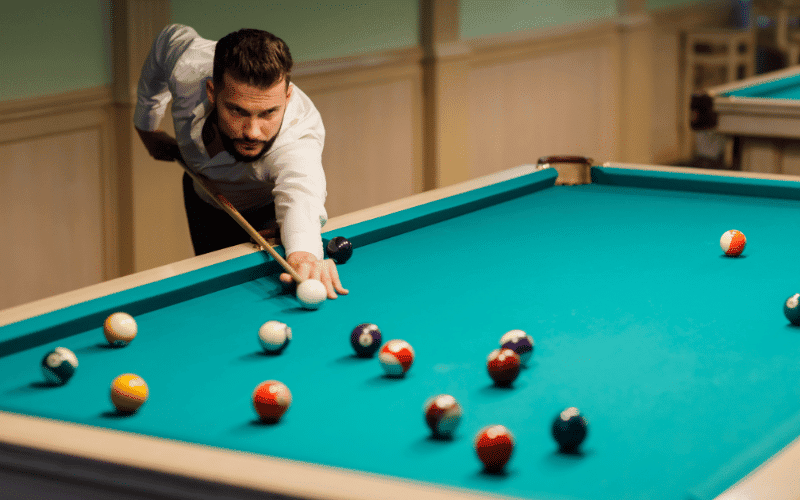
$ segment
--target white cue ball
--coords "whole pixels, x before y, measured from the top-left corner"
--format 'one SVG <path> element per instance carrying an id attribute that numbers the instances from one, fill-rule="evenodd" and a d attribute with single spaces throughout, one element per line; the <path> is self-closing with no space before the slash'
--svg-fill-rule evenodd
<path id="1" fill-rule="evenodd" d="M 312 279 L 307 279 L 297 286 L 297 297 L 305 309 L 318 309 L 327 298 L 327 291 L 325 286 L 321 281 Z"/>

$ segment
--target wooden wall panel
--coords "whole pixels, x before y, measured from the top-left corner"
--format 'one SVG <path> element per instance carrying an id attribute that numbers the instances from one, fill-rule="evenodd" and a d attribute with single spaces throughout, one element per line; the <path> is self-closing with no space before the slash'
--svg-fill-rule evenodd
<path id="1" fill-rule="evenodd" d="M 0 290 L 0 309 L 65 292 L 102 281 L 104 276 L 100 145 L 102 140 L 100 127 L 74 132 L 4 144 L 0 145 L 0 155 L 4 160 L 0 175 L 0 229 L 6 243 L 0 246 L 0 261 L 2 265 L 3 286 Z"/>
<path id="2" fill-rule="evenodd" d="M 311 97 L 321 114 L 326 127 L 326 143 L 322 158 L 328 184 L 327 210 L 330 217 L 340 215 L 404 197 L 419 192 L 419 184 L 417 142 L 414 137 L 416 107 L 418 102 L 416 84 L 413 80 L 401 80 L 313 94 Z"/>
<path id="3" fill-rule="evenodd" d="M 341 215 L 420 192 L 423 188 L 421 71 L 420 66 L 421 52 L 414 47 L 366 56 L 358 56 L 298 65 L 293 74 L 293 80 L 312 100 L 322 116 L 326 131 L 326 139 L 323 158 L 328 187 L 327 210 L 330 217 Z"/>
<path id="4" fill-rule="evenodd" d="M 540 156 L 569 154 L 589 156 L 597 160 L 613 159 L 618 145 L 616 120 L 619 104 L 618 80 L 613 37 L 606 37 L 603 43 L 537 53 L 523 59 L 509 60 L 500 59 L 498 63 L 477 65 L 471 72 L 469 79 L 470 139 L 473 160 L 471 170 L 471 177 L 484 175 L 525 163 L 535 163 Z"/>
<path id="5" fill-rule="evenodd" d="M 680 124 L 682 119 L 688 114 L 688 110 L 683 111 L 679 108 L 683 102 L 681 91 L 682 73 L 680 64 L 681 56 L 681 41 L 680 32 L 671 30 L 657 29 L 654 34 L 654 57 L 653 61 L 654 77 L 652 116 L 652 163 L 662 164 L 672 162 L 683 157 L 681 145 L 682 136 Z"/>
<path id="6" fill-rule="evenodd" d="M 178 163 L 159 161 L 152 158 L 146 150 L 137 134 L 129 128 L 130 161 L 133 166 L 130 173 L 133 197 L 132 218 L 133 263 L 135 272 L 150 269 L 193 257 L 194 253 L 185 212 L 182 185 L 183 170 Z M 161 129 L 174 136 L 174 130 L 171 117 L 171 110 L 169 109 L 161 124 Z M 128 123 L 132 124 L 133 111 L 129 109 Z"/>

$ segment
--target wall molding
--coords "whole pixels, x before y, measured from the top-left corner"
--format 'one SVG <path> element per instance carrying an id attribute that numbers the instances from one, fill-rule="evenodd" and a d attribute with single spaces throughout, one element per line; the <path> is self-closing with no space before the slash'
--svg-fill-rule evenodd
<path id="1" fill-rule="evenodd" d="M 416 46 L 394 50 L 307 62 L 297 63 L 292 72 L 292 79 L 306 92 L 319 93 L 351 88 L 355 86 L 372 85 L 383 81 L 403 79 L 411 77 L 416 78 L 419 72 L 419 65 L 422 59 L 422 50 Z"/>
<path id="2" fill-rule="evenodd" d="M 15 142 L 44 136 L 60 134 L 92 127 L 104 126 L 106 122 L 105 110 L 111 103 L 111 89 L 109 85 L 54 95 L 0 102 L 0 143 Z"/>

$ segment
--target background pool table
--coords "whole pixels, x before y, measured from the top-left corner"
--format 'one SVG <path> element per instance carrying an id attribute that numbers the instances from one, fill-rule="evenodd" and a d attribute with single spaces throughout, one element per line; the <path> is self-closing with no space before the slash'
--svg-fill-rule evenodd
<path id="1" fill-rule="evenodd" d="M 783 300 L 800 289 L 795 263 L 799 244 L 800 182 L 788 178 L 613 165 L 592 168 L 592 185 L 554 186 L 556 171 L 526 165 L 501 174 L 333 220 L 324 236 L 346 235 L 356 246 L 353 259 L 339 268 L 350 294 L 313 311 L 304 311 L 277 281 L 278 265 L 248 244 L 0 313 L 0 478 L 6 491 L 25 491 L 29 498 L 474 498 L 496 496 L 535 499 L 627 499 L 798 498 L 800 451 L 792 442 L 800 433 L 800 330 L 789 325 L 782 313 Z M 415 347 L 416 361 L 404 379 L 384 378 L 377 359 L 356 359 L 349 344 L 350 329 L 362 322 L 377 322 L 386 338 L 403 338 Z M 524 329 L 537 341 L 533 360 L 509 390 L 494 387 L 486 372 L 486 356 L 510 329 Z M 483 426 L 503 423 L 516 436 L 516 449 L 504 475 L 484 474 L 473 450 L 473 438 Z M 421 413 L 426 398 L 450 392 L 466 410 L 453 441 L 432 440 Z M 278 378 L 293 392 L 293 405 L 278 425 L 259 424 L 249 399 L 257 383 Z M 567 406 L 578 406 L 590 421 L 589 435 L 579 455 L 560 455 L 549 431 L 553 417 Z M 108 395 L 111 379 L 122 372 L 137 372 L 149 383 L 151 396 L 138 413 L 124 418 L 114 413 Z M 44 385 L 38 362 L 49 349 L 61 345 L 74 350 L 81 361 L 76 376 L 63 388 Z M 119 309 L 136 316 L 141 333 L 127 348 L 108 349 L 101 333 L 104 316 Z M 258 326 L 273 318 L 292 326 L 293 341 L 280 357 L 262 354 L 257 339 Z M 749 242 L 741 258 L 724 257 L 718 243 L 722 232 L 735 228 L 746 233 Z"/>
<path id="2" fill-rule="evenodd" d="M 692 98 L 692 127 L 697 130 L 711 129 L 735 140 L 734 160 L 735 168 L 745 171 L 800 175 L 800 68 L 794 67 L 761 75 L 708 89 Z"/>

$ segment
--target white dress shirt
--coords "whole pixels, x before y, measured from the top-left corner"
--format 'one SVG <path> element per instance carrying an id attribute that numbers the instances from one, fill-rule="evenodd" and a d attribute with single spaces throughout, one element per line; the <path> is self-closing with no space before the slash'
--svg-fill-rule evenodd
<path id="1" fill-rule="evenodd" d="M 216 190 L 222 194 L 240 211 L 261 208 L 274 201 L 277 221 L 280 226 L 282 243 L 288 255 L 296 251 L 310 252 L 319 259 L 323 258 L 321 228 L 328 219 L 324 204 L 326 197 L 326 182 L 321 160 L 325 134 L 321 116 L 307 95 L 295 86 L 287 105 L 283 122 L 276 139 L 269 151 L 258 161 L 250 163 L 237 162 L 226 150 L 210 158 L 202 139 L 202 129 L 211 109 L 205 89 L 206 81 L 212 77 L 215 42 L 201 38 L 194 29 L 175 23 L 163 29 L 156 39 L 143 67 L 138 86 L 134 123 L 137 128 L 146 131 L 155 131 L 165 114 L 168 103 L 172 99 L 172 114 L 176 137 L 182 156 L 191 170 L 209 179 Z M 195 186 L 195 191 L 207 202 L 217 207 L 203 190 Z"/>

